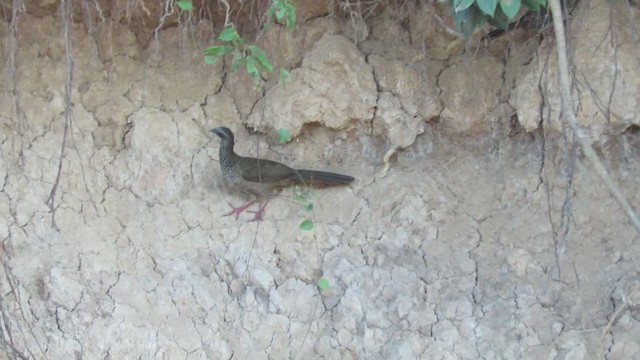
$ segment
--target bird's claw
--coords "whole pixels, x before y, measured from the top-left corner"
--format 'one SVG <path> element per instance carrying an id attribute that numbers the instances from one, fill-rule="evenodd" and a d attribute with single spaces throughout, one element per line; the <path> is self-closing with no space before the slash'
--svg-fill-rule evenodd
<path id="1" fill-rule="evenodd" d="M 228 213 L 222 216 L 228 216 L 235 215 L 236 220 L 238 219 L 240 214 L 245 211 L 247 211 L 247 208 L 251 206 L 255 201 L 254 200 L 250 201 L 249 201 L 242 205 L 237 207 L 235 207 L 230 203 L 228 203 L 232 210 Z M 247 212 L 251 212 L 253 211 L 249 211 Z"/>
<path id="2" fill-rule="evenodd" d="M 263 220 L 263 216 L 265 212 L 265 208 L 266 208 L 267 203 L 265 200 L 265 202 L 260 204 L 259 209 L 256 211 L 247 211 L 254 214 L 254 217 L 250 220 L 253 221 L 261 221 Z"/>

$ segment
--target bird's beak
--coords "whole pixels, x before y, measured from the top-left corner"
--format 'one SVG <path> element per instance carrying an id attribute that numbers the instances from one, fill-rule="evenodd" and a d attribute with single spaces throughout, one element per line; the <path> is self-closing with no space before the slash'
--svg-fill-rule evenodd
<path id="1" fill-rule="evenodd" d="M 223 126 L 224 127 L 217 127 L 210 130 L 210 132 L 211 132 L 218 136 L 220 139 L 228 141 L 232 143 L 233 143 L 233 136 L 232 131 L 227 128 Z"/>

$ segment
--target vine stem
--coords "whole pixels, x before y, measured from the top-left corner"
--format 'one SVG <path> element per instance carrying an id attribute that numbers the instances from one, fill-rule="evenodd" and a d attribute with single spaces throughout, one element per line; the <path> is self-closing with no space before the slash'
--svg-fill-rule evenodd
<path id="1" fill-rule="evenodd" d="M 571 128 L 582 148 L 586 158 L 591 162 L 597 173 L 602 179 L 612 195 L 616 200 L 625 212 L 631 223 L 640 235 L 640 221 L 634 209 L 622 194 L 618 186 L 611 177 L 598 157 L 589 140 L 580 127 L 577 122 L 573 107 L 573 102 L 571 92 L 571 85 L 567 55 L 566 39 L 563 22 L 563 16 L 560 4 L 560 0 L 549 0 L 549 8 L 551 9 L 553 21 L 557 47 L 559 81 L 562 104 L 562 117 L 567 125 Z"/>
<path id="2" fill-rule="evenodd" d="M 73 78 L 74 64 L 72 54 L 71 31 L 71 5 L 70 0 L 61 0 L 60 6 L 64 27 L 64 37 L 66 65 L 64 93 L 65 100 L 64 121 L 63 134 L 59 160 L 56 177 L 50 193 L 46 203 L 51 212 L 52 218 L 52 228 L 58 229 L 55 220 L 55 214 L 57 207 L 55 203 L 56 194 L 59 187 L 64 160 L 66 144 L 70 126 L 72 119 L 72 110 L 71 97 Z"/>

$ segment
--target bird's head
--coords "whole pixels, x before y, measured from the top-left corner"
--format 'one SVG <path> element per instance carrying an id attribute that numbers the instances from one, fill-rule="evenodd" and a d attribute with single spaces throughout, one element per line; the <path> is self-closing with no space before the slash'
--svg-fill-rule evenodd
<path id="1" fill-rule="evenodd" d="M 229 128 L 225 127 L 218 127 L 211 130 L 209 131 L 215 134 L 224 142 L 225 142 L 229 143 L 233 145 L 234 143 L 234 136 L 232 132 Z"/>

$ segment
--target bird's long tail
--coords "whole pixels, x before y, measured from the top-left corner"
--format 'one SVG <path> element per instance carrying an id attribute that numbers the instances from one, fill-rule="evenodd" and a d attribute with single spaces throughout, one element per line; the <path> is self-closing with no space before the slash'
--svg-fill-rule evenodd
<path id="1" fill-rule="evenodd" d="M 328 172 L 312 170 L 297 170 L 295 174 L 291 176 L 291 180 L 297 183 L 306 185 L 315 186 L 324 186 L 347 185 L 351 183 L 355 178 L 347 175 Z"/>

